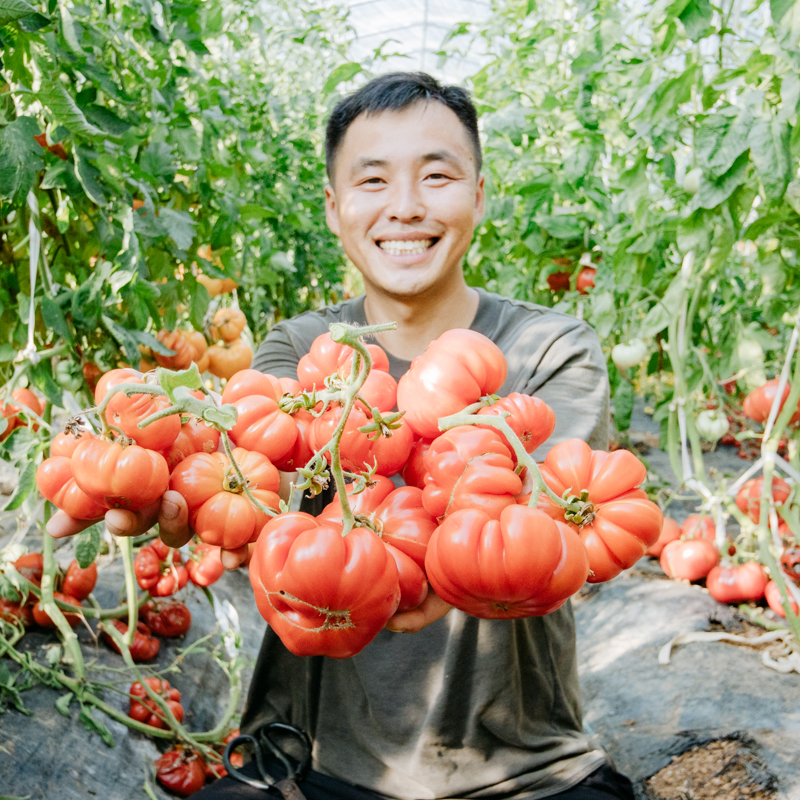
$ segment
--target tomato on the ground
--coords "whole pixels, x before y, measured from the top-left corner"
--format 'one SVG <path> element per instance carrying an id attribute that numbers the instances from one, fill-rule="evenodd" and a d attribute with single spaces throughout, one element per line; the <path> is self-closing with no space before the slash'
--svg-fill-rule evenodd
<path id="1" fill-rule="evenodd" d="M 192 619 L 190 610 L 183 602 L 175 601 L 158 602 L 151 600 L 144 604 L 140 610 L 141 618 L 150 629 L 153 634 L 166 638 L 172 638 L 185 635 L 191 626 Z"/>
<path id="2" fill-rule="evenodd" d="M 77 559 L 73 559 L 69 565 L 62 584 L 62 591 L 66 594 L 74 597 L 81 601 L 86 599 L 94 589 L 97 581 L 98 572 L 96 563 L 92 562 L 87 568 L 81 568 L 78 563 Z"/>

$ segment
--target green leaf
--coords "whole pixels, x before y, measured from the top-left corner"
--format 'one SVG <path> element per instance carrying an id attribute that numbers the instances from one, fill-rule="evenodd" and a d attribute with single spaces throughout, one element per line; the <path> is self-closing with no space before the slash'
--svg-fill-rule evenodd
<path id="1" fill-rule="evenodd" d="M 60 161 L 48 167 L 39 187 L 44 190 L 55 188 L 67 188 L 65 173 L 70 172 L 74 175 L 74 168 L 69 162 Z"/>
<path id="2" fill-rule="evenodd" d="M 175 171 L 175 167 L 173 163 L 173 154 L 171 146 L 165 142 L 151 142 L 142 154 L 141 161 L 141 167 L 143 171 L 164 184 L 171 184 L 174 178 Z"/>
<path id="3" fill-rule="evenodd" d="M 95 560 L 99 551 L 100 545 L 100 525 L 96 524 L 78 534 L 75 538 L 75 556 L 81 569 L 85 569 L 91 565 Z"/>
<path id="4" fill-rule="evenodd" d="M 67 128 L 74 134 L 81 134 L 90 138 L 100 138 L 109 135 L 88 121 L 67 90 L 61 83 L 43 80 L 38 97 L 45 106 L 49 108 L 56 120 Z"/>
<path id="5" fill-rule="evenodd" d="M 359 64 L 354 62 L 350 62 L 337 66 L 330 75 L 323 88 L 323 93 L 328 94 L 341 83 L 350 80 L 356 75 L 363 71 L 363 67 Z"/>
<path id="6" fill-rule="evenodd" d="M 3 510 L 10 511 L 20 508 L 35 487 L 35 478 L 37 467 L 36 461 L 31 460 L 26 463 L 20 474 L 18 482 L 14 492 Z"/>
<path id="7" fill-rule="evenodd" d="M 106 198 L 102 187 L 96 178 L 100 175 L 100 172 L 85 159 L 80 156 L 78 148 L 75 148 L 73 155 L 76 169 L 76 174 L 81 185 L 89 198 L 98 206 L 103 207 L 107 205 Z"/>
<path id="8" fill-rule="evenodd" d="M 749 136 L 753 121 L 752 115 L 748 109 L 737 109 L 733 107 L 728 107 L 720 111 L 710 114 L 698 128 L 695 135 L 695 150 L 700 164 L 712 178 L 719 178 L 731 168 L 737 158 L 750 147 Z"/>
<path id="9" fill-rule="evenodd" d="M 747 168 L 749 160 L 747 153 L 743 153 L 739 158 L 729 172 L 716 181 L 710 179 L 704 175 L 698 193 L 694 199 L 699 207 L 709 209 L 715 208 L 729 198 L 736 188 L 747 179 Z"/>
<path id="10" fill-rule="evenodd" d="M 685 8 L 679 17 L 685 28 L 687 35 L 692 41 L 696 42 L 709 33 L 714 32 L 709 30 L 713 16 L 713 10 L 708 0 L 692 0 Z"/>
<path id="11" fill-rule="evenodd" d="M 211 297 L 206 287 L 199 283 L 196 283 L 192 293 L 190 312 L 190 317 L 193 327 L 198 330 L 202 330 L 203 326 L 211 301 Z"/>
<path id="12" fill-rule="evenodd" d="M 51 24 L 51 19 L 39 13 L 35 13 L 22 18 L 17 21 L 21 29 L 27 33 L 33 33 L 46 27 Z"/>
<path id="13" fill-rule="evenodd" d="M 103 324 L 120 346 L 129 362 L 133 364 L 137 364 L 141 356 L 138 346 L 139 342 L 137 332 L 131 331 L 125 328 L 106 315 L 102 315 L 101 320 Z"/>
<path id="14" fill-rule="evenodd" d="M 192 391 L 198 390 L 202 385 L 202 379 L 195 362 L 188 369 L 175 372 L 161 368 L 156 369 L 156 375 L 158 383 L 167 393 L 172 404 L 179 402 L 176 398 L 175 391 L 178 387 L 185 387 Z"/>
<path id="15" fill-rule="evenodd" d="M 61 407 L 63 402 L 63 390 L 56 382 L 53 377 L 52 370 L 52 364 L 50 360 L 46 360 L 38 363 L 31 370 L 31 376 L 34 386 L 45 394 L 49 402 L 58 407 Z"/>
<path id="16" fill-rule="evenodd" d="M 109 747 L 114 747 L 115 743 L 112 734 L 106 726 L 92 715 L 90 710 L 83 708 L 79 715 L 79 719 L 87 731 L 97 733 L 105 744 Z"/>
<path id="17" fill-rule="evenodd" d="M 618 431 L 624 431 L 629 428 L 635 399 L 635 393 L 632 384 L 623 379 L 618 384 L 613 394 L 614 410 L 613 416 L 615 425 Z"/>
<path id="18" fill-rule="evenodd" d="M 639 338 L 650 338 L 665 328 L 677 313 L 683 291 L 682 277 L 680 271 L 673 279 L 665 294 L 648 312 L 641 324 L 638 334 Z"/>
<path id="19" fill-rule="evenodd" d="M 55 703 L 55 707 L 58 712 L 65 717 L 69 718 L 70 716 L 69 707 L 74 697 L 73 692 L 68 692 L 60 697 Z"/>
<path id="20" fill-rule="evenodd" d="M 226 404 L 219 408 L 210 406 L 203 411 L 202 418 L 207 421 L 218 425 L 226 430 L 231 430 L 236 423 L 238 414 L 234 405 Z"/>
<path id="21" fill-rule="evenodd" d="M 37 9 L 32 6 L 23 0 L 0 0 L 0 27 L 29 15 L 37 13 Z"/>
<path id="22" fill-rule="evenodd" d="M 41 302 L 40 307 L 44 323 L 47 328 L 51 329 L 70 343 L 73 341 L 72 334 L 61 309 L 58 303 L 48 296 L 43 296 Z"/>
<path id="23" fill-rule="evenodd" d="M 267 218 L 274 219 L 278 217 L 275 211 L 268 207 L 264 206 L 249 204 L 247 204 L 240 207 L 240 215 L 243 220 L 258 219 L 263 219 Z"/>
<path id="24" fill-rule="evenodd" d="M 786 201 L 797 214 L 800 214 L 800 182 L 792 181 L 788 186 L 785 193 L 784 198 Z"/>
<path id="25" fill-rule="evenodd" d="M 159 212 L 159 218 L 178 248 L 185 250 L 190 248 L 195 236 L 195 222 L 188 213 L 169 208 L 162 208 Z"/>
<path id="26" fill-rule="evenodd" d="M 777 39 L 785 46 L 796 48 L 800 42 L 800 4 L 794 0 L 770 0 L 770 8 Z"/>
<path id="27" fill-rule="evenodd" d="M 36 120 L 31 117 L 22 116 L 0 129 L 0 197 L 5 197 L 19 204 L 23 202 L 29 190 L 33 187 L 36 174 L 43 166 L 43 148 L 32 138 L 40 132 Z"/>
<path id="28" fill-rule="evenodd" d="M 30 455 L 35 455 L 35 450 L 39 440 L 37 434 L 34 433 L 29 426 L 16 428 L 4 442 L 0 446 L 0 450 L 3 454 L 10 462 L 15 463 Z"/>
<path id="29" fill-rule="evenodd" d="M 788 186 L 792 171 L 792 162 L 790 150 L 791 129 L 788 123 L 782 123 L 775 119 L 760 119 L 753 126 L 750 132 L 749 141 L 751 156 L 758 172 L 768 201 L 778 200 L 782 197 Z"/>
<path id="30" fill-rule="evenodd" d="M 119 117 L 106 107 L 94 104 L 86 104 L 82 109 L 87 119 L 109 133 L 117 137 L 122 137 L 131 129 L 132 125 Z"/>
<path id="31" fill-rule="evenodd" d="M 535 221 L 553 237 L 561 239 L 570 239 L 582 236 L 584 229 L 584 223 L 574 215 L 542 215 Z"/>
<path id="32" fill-rule="evenodd" d="M 2 344 L 0 347 L 0 363 L 6 363 L 12 360 L 16 355 L 17 351 L 12 345 L 8 344 Z"/>

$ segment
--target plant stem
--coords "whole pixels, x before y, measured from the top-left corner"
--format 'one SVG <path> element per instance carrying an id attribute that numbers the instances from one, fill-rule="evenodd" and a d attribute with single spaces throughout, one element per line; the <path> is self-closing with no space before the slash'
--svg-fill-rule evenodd
<path id="1" fill-rule="evenodd" d="M 224 450 L 237 476 L 238 481 L 245 495 L 256 508 L 271 517 L 278 516 L 279 512 L 263 505 L 251 492 L 247 485 L 247 480 L 238 464 L 234 458 L 227 431 L 221 430 L 220 432 Z"/>
<path id="2" fill-rule="evenodd" d="M 138 621 L 138 612 L 136 583 L 133 560 L 133 541 L 131 537 L 119 537 L 118 545 L 122 556 L 124 571 L 128 611 L 128 629 L 124 637 L 126 647 L 130 647 L 134 640 Z"/>

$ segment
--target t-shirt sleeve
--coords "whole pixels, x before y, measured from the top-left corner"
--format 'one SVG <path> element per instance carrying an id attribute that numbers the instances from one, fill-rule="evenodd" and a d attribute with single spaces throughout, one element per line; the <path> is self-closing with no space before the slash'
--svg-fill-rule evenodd
<path id="1" fill-rule="evenodd" d="M 549 449 L 556 444 L 571 438 L 581 438 L 594 449 L 607 450 L 609 434 L 609 384 L 605 359 L 596 333 L 588 324 L 583 323 L 567 328 L 562 335 L 550 341 L 547 347 L 523 391 L 540 398 L 553 408 L 556 415 L 556 428 L 549 440 L 533 454 L 537 460 L 543 459 Z"/>

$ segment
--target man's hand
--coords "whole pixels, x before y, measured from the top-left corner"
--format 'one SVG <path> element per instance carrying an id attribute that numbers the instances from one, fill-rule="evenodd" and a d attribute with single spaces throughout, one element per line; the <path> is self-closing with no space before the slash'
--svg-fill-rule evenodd
<path id="1" fill-rule="evenodd" d="M 394 632 L 407 633 L 415 633 L 430 624 L 443 617 L 451 610 L 452 606 L 437 596 L 430 588 L 427 597 L 418 608 L 408 611 L 395 613 L 386 624 L 386 628 Z"/>
<path id="2" fill-rule="evenodd" d="M 105 523 L 111 533 L 118 536 L 135 536 L 145 533 L 158 522 L 161 538 L 169 547 L 179 547 L 188 542 L 192 535 L 188 522 L 188 509 L 185 499 L 177 492 L 169 490 L 160 499 L 144 509 L 136 512 L 120 509 L 111 509 L 105 513 Z M 77 520 L 70 517 L 63 511 L 59 511 L 47 522 L 47 531 L 54 539 L 73 535 L 92 525 L 95 521 Z"/>

